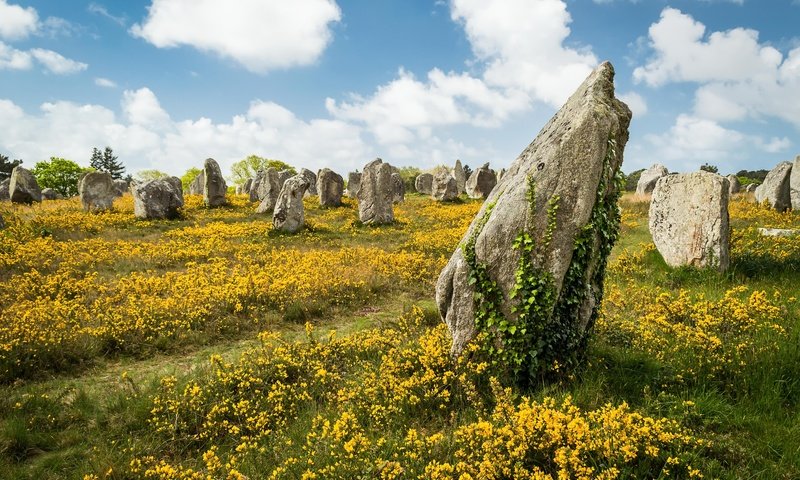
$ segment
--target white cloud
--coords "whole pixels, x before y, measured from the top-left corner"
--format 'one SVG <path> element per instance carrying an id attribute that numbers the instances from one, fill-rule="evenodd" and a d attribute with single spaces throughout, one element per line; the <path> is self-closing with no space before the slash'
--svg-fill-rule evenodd
<path id="1" fill-rule="evenodd" d="M 135 24 L 131 29 L 132 34 L 142 38 L 160 48 L 175 47 L 185 45 L 233 59 L 252 72 L 263 73 L 273 69 L 307 65 L 316 61 L 332 39 L 330 24 L 341 20 L 341 12 L 335 0 L 240 0 L 233 2 L 222 0 L 153 0 L 148 10 L 148 17 L 140 24 Z"/>
<path id="2" fill-rule="evenodd" d="M 0 0 L 0 38 L 12 40 L 25 38 L 36 31 L 38 27 L 38 15 L 35 9 L 31 7 L 24 8 L 18 5 L 8 4 L 6 0 Z"/>
<path id="3" fill-rule="evenodd" d="M 100 15 L 114 22 L 121 26 L 125 25 L 127 21 L 125 17 L 120 16 L 116 16 L 108 12 L 108 11 L 104 5 L 93 2 L 87 6 L 87 11 L 94 14 Z"/>
<path id="4" fill-rule="evenodd" d="M 51 50 L 36 48 L 30 50 L 30 54 L 46 68 L 51 72 L 60 75 L 73 74 L 87 69 L 88 64 L 66 58 L 58 53 Z"/>
<path id="5" fill-rule="evenodd" d="M 646 101 L 641 95 L 635 92 L 628 92 L 626 93 L 621 93 L 617 94 L 617 97 L 629 106 L 635 118 L 646 115 L 648 110 Z"/>
<path id="6" fill-rule="evenodd" d="M 106 88 L 116 88 L 117 84 L 113 81 L 109 79 L 102 77 L 98 77 L 94 79 L 94 81 L 95 85 Z"/>
<path id="7" fill-rule="evenodd" d="M 17 70 L 28 70 L 32 68 L 33 64 L 31 55 L 27 52 L 16 49 L 0 41 L 0 70 L 6 69 Z"/>

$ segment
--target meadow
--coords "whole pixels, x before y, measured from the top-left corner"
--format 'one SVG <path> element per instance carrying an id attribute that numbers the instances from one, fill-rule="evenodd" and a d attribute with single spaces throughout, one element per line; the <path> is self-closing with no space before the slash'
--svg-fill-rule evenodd
<path id="1" fill-rule="evenodd" d="M 84 215 L 77 200 L 60 200 L 27 207 L 0 204 L 7 226 L 0 234 L 0 478 L 57 479 L 431 478 L 435 479 L 532 478 L 800 478 L 800 315 L 800 237 L 760 237 L 757 227 L 800 228 L 800 214 L 771 212 L 745 196 L 735 196 L 730 207 L 733 232 L 732 269 L 726 273 L 667 267 L 649 239 L 646 200 L 626 195 L 622 201 L 622 234 L 609 262 L 603 307 L 584 366 L 526 390 L 507 382 L 475 352 L 452 361 L 448 334 L 434 306 L 433 291 L 439 273 L 481 205 L 469 199 L 443 205 L 411 193 L 395 209 L 396 223 L 378 228 L 359 225 L 356 201 L 347 199 L 341 208 L 321 209 L 313 197 L 306 200 L 307 229 L 295 236 L 271 231 L 271 217 L 254 214 L 243 196 L 231 196 L 229 208 L 205 209 L 199 196 L 188 196 L 183 218 L 176 221 L 136 221 L 130 196 L 117 199 L 114 212 Z"/>

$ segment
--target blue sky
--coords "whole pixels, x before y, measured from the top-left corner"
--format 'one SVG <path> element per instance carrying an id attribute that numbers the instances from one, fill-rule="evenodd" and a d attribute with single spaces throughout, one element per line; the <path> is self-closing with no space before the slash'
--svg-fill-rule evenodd
<path id="1" fill-rule="evenodd" d="M 631 171 L 659 161 L 673 171 L 689 171 L 708 161 L 726 172 L 769 167 L 800 154 L 800 3 L 796 0 L 436 0 L 211 0 L 45 1 L 0 0 L 0 152 L 32 164 L 55 155 L 87 165 L 92 147 L 111 145 L 131 172 L 152 167 L 177 175 L 211 156 L 226 170 L 233 162 L 252 153 L 315 169 L 327 166 L 344 173 L 378 156 L 396 165 L 427 168 L 461 159 L 474 167 L 488 161 L 497 168 L 508 166 L 594 66 L 606 59 L 615 64 L 617 92 L 633 108 L 634 118 L 623 170 Z"/>

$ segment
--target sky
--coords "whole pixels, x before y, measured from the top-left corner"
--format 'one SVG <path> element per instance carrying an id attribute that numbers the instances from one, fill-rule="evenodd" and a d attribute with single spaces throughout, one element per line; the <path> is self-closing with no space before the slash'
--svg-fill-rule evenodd
<path id="1" fill-rule="evenodd" d="M 460 160 L 476 168 L 487 161 L 497 170 L 509 165 L 599 62 L 610 60 L 616 69 L 616 93 L 634 112 L 623 168 L 627 173 L 659 162 L 673 171 L 691 171 L 708 162 L 724 173 L 771 167 L 800 153 L 800 0 L 125 0 L 0 0 L 0 153 L 23 160 L 28 168 L 55 155 L 88 166 L 92 148 L 111 146 L 130 173 L 151 168 L 178 176 L 212 156 L 227 173 L 232 163 L 253 154 L 316 170 L 327 166 L 345 175 L 378 156 L 394 165 L 427 168 Z"/>

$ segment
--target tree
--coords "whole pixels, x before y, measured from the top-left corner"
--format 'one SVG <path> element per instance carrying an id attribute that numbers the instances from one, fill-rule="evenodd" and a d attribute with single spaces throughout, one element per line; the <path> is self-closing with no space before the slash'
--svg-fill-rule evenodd
<path id="1" fill-rule="evenodd" d="M 82 173 L 92 170 L 81 167 L 76 163 L 70 160 L 51 156 L 50 160 L 37 162 L 31 172 L 35 176 L 40 187 L 45 188 L 52 188 L 67 197 L 73 196 L 78 193 L 78 181 Z"/>
<path id="2" fill-rule="evenodd" d="M 285 170 L 289 170 L 294 176 L 297 172 L 294 167 L 282 161 L 273 159 L 268 159 L 255 155 L 251 155 L 246 158 L 233 164 L 231 167 L 233 185 L 243 185 L 249 179 L 254 177 L 259 170 L 265 170 L 270 167 L 272 167 L 279 171 Z"/>
<path id="3" fill-rule="evenodd" d="M 155 169 L 145 169 L 137 172 L 134 177 L 136 181 L 145 182 L 152 180 L 162 179 L 170 177 L 170 175 Z"/>
<path id="4" fill-rule="evenodd" d="M 636 191 L 639 180 L 641 175 L 646 169 L 640 169 L 632 172 L 625 177 L 625 191 L 631 192 Z"/>
<path id="5" fill-rule="evenodd" d="M 407 192 L 415 192 L 415 180 L 417 176 L 421 173 L 421 169 L 414 167 L 406 166 L 398 169 L 399 174 L 403 180 Z"/>
<path id="6" fill-rule="evenodd" d="M 181 177 L 182 187 L 184 191 L 188 191 L 191 184 L 196 178 L 203 170 L 196 167 L 192 167 L 187 170 L 185 174 Z"/>
<path id="7" fill-rule="evenodd" d="M 106 146 L 102 152 L 97 148 L 93 148 L 90 164 L 95 170 L 109 173 L 114 180 L 122 179 L 125 171 L 125 167 L 121 163 L 117 161 L 118 157 L 113 154 L 113 151 L 110 147 Z"/>
<path id="8" fill-rule="evenodd" d="M 469 165 L 465 164 L 463 166 L 463 170 L 466 178 L 468 179 L 471 175 L 473 171 Z"/>
<path id="9" fill-rule="evenodd" d="M 705 163 L 700 168 L 701 171 L 704 171 L 712 173 L 718 173 L 718 167 Z"/>
<path id="10" fill-rule="evenodd" d="M 22 164 L 22 160 L 17 159 L 10 161 L 8 156 L 0 154 L 0 181 L 4 180 L 7 178 L 9 178 L 14 168 Z"/>

